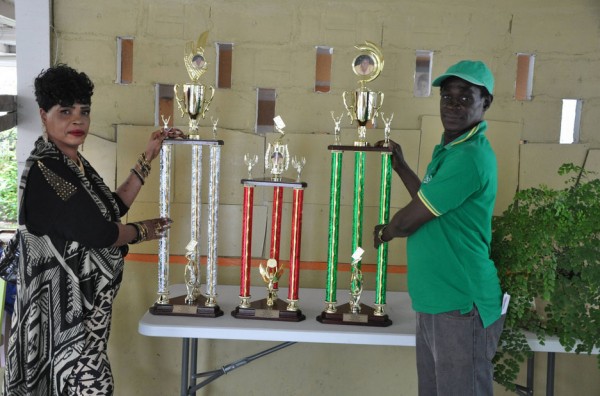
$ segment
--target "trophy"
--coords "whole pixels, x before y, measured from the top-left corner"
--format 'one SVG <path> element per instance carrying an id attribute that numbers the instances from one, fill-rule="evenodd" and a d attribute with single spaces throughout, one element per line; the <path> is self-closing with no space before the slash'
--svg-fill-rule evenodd
<path id="1" fill-rule="evenodd" d="M 185 299 L 185 304 L 194 304 L 200 292 L 200 272 L 198 263 L 196 262 L 194 252 L 198 242 L 193 240 L 186 246 L 186 254 L 185 256 L 188 261 L 185 267 L 184 274 L 185 284 L 187 292 Z"/>
<path id="2" fill-rule="evenodd" d="M 211 115 L 211 121 L 213 126 L 212 129 L 213 139 L 216 140 L 217 134 L 217 126 L 219 119 L 214 119 Z"/>
<path id="3" fill-rule="evenodd" d="M 350 297 L 351 295 L 350 303 L 351 313 L 357 315 L 361 312 L 360 300 L 363 288 L 362 286 L 363 280 L 362 272 L 359 267 L 359 264 L 362 258 L 364 251 L 360 246 L 352 255 L 351 269 L 350 290 Z"/>
<path id="4" fill-rule="evenodd" d="M 376 278 L 376 294 L 374 308 L 366 306 L 360 302 L 363 280 L 363 275 L 361 270 L 363 218 L 366 154 L 371 152 L 381 155 L 381 174 L 379 212 L 379 224 L 389 222 L 392 160 L 389 138 L 390 126 L 393 115 L 387 119 L 383 118 L 386 125 L 385 135 L 387 144 L 382 147 L 369 146 L 366 140 L 366 123 L 375 120 L 383 100 L 383 93 L 371 91 L 365 87 L 366 83 L 376 78 L 383 70 L 383 57 L 379 48 L 374 44 L 367 42 L 365 45 L 355 47 L 363 52 L 353 61 L 354 73 L 360 77 L 360 88 L 353 92 L 344 92 L 343 99 L 347 111 L 352 121 L 356 120 L 359 125 L 359 139 L 352 145 L 342 145 L 338 144 L 336 131 L 336 144 L 327 147 L 331 152 L 330 202 L 328 243 L 327 274 L 325 296 L 325 310 L 317 318 L 320 322 L 330 324 L 348 324 L 374 326 L 388 326 L 392 324 L 385 312 L 385 301 L 387 274 L 387 242 L 378 247 Z M 343 163 L 343 156 L 346 151 L 354 151 L 354 179 L 352 229 L 352 251 L 350 303 L 340 307 L 336 307 L 338 255 L 340 228 L 341 187 Z M 331 112 L 337 131 L 339 128 L 339 121 Z"/>
<path id="5" fill-rule="evenodd" d="M 301 178 L 301 174 L 306 161 L 305 157 L 301 157 L 298 159 L 295 155 L 292 159 L 292 165 L 295 170 L 296 170 L 297 174 L 296 182 L 300 182 Z"/>
<path id="6" fill-rule="evenodd" d="M 394 116 L 393 112 L 390 117 L 386 119 L 383 112 L 382 111 L 381 116 L 381 117 L 385 125 L 384 132 L 384 146 L 387 147 L 389 146 L 390 135 L 391 131 L 391 122 Z"/>
<path id="7" fill-rule="evenodd" d="M 334 143 L 335 145 L 339 145 L 341 144 L 340 139 L 340 134 L 341 130 L 340 126 L 341 120 L 343 116 L 343 112 L 339 117 L 335 117 L 334 112 L 335 111 L 331 111 L 331 115 L 333 120 L 335 124 L 334 130 L 334 134 L 335 138 Z"/>
<path id="8" fill-rule="evenodd" d="M 274 303 L 277 299 L 277 290 L 275 286 L 280 278 L 284 270 L 283 266 L 279 265 L 277 260 L 270 258 L 267 261 L 266 269 L 261 263 L 259 266 L 259 270 L 262 278 L 267 284 L 267 291 L 268 291 L 266 303 L 268 307 L 273 307 Z"/>
<path id="9" fill-rule="evenodd" d="M 285 134 L 283 130 L 285 126 L 280 116 L 274 118 L 276 130 L 281 134 L 273 143 L 274 144 L 269 143 L 265 154 L 265 169 L 270 170 L 272 181 L 280 181 L 282 173 L 288 169 L 290 159 L 287 144 L 282 144 L 282 139 Z"/>
<path id="10" fill-rule="evenodd" d="M 254 166 L 258 163 L 258 155 L 254 154 L 256 155 L 251 156 L 251 155 L 247 153 L 248 154 L 244 154 L 244 162 L 247 167 L 248 175 L 248 179 L 253 179 L 252 174 L 252 170 Z"/>
<path id="11" fill-rule="evenodd" d="M 206 71 L 208 64 L 204 56 L 204 49 L 208 35 L 208 30 L 198 37 L 197 43 L 187 42 L 184 57 L 184 63 L 191 81 L 190 83 L 178 84 L 174 84 L 174 92 L 177 104 L 183 118 L 186 114 L 189 118 L 189 126 L 191 138 L 200 138 L 197 134 L 199 127 L 199 115 L 203 120 L 216 91 L 213 86 L 206 86 L 198 82 L 200 78 Z"/>
<path id="12" fill-rule="evenodd" d="M 186 114 L 191 118 L 189 124 L 191 135 L 171 136 L 163 141 L 160 156 L 159 195 L 159 211 L 161 217 L 170 217 L 171 199 L 171 176 L 173 165 L 172 145 L 191 146 L 191 218 L 190 241 L 186 247 L 186 257 L 188 261 L 185 268 L 184 277 L 187 295 L 169 298 L 168 284 L 169 280 L 169 231 L 158 240 L 158 299 L 150 309 L 151 313 L 157 315 L 173 315 L 211 317 L 224 315 L 216 300 L 218 220 L 220 162 L 221 146 L 225 143 L 221 140 L 201 140 L 197 134 L 198 128 L 198 116 L 204 117 L 214 94 L 214 88 L 203 85 L 197 82 L 206 70 L 207 63 L 203 55 L 208 32 L 204 32 L 194 46 L 193 42 L 187 43 L 184 58 L 184 63 L 192 82 L 187 84 L 175 85 L 175 92 L 182 117 Z M 200 291 L 200 233 L 202 174 L 202 159 L 204 145 L 209 147 L 208 202 L 206 269 L 206 291 L 203 295 Z M 171 119 L 161 116 L 164 125 L 163 130 L 170 131 L 168 124 Z M 218 121 L 211 118 L 213 125 L 213 137 L 216 137 L 216 126 Z M 179 87 L 183 87 L 182 95 L 178 95 Z M 209 97 L 206 90 L 210 91 Z"/>
<path id="13" fill-rule="evenodd" d="M 251 170 L 258 160 L 258 156 L 244 155 L 244 161 L 248 168 L 248 178 L 241 181 L 244 187 L 240 276 L 240 303 L 231 314 L 237 319 L 255 319 L 289 321 L 303 321 L 305 316 L 299 308 L 299 282 L 303 196 L 307 183 L 300 181 L 301 171 L 306 162 L 304 157 L 294 158 L 292 162 L 298 174 L 296 179 L 285 178 L 281 175 L 288 169 L 290 158 L 287 145 L 283 143 L 284 124 L 280 116 L 274 118 L 276 129 L 280 135 L 273 144 L 269 143 L 264 157 L 266 169 L 270 170 L 270 177 L 252 179 Z M 273 187 L 273 192 L 270 249 L 266 267 L 261 264 L 259 268 L 262 278 L 267 284 L 267 298 L 252 302 L 250 292 L 250 282 L 253 210 L 254 187 Z M 278 298 L 278 283 L 283 272 L 283 265 L 280 260 L 280 251 L 283 198 L 285 188 L 292 188 L 292 209 L 289 264 L 289 284 L 287 303 Z"/>
<path id="14" fill-rule="evenodd" d="M 352 92 L 344 91 L 342 96 L 344 105 L 347 111 L 351 123 L 356 121 L 358 125 L 358 139 L 354 143 L 355 146 L 367 146 L 369 145 L 366 139 L 366 126 L 368 122 L 373 122 L 379 111 L 383 103 L 384 95 L 382 92 L 376 92 L 367 88 L 365 84 L 377 78 L 383 69 L 384 63 L 383 56 L 381 50 L 373 43 L 366 41 L 365 44 L 354 46 L 362 52 L 354 59 L 352 64 L 354 73 L 359 77 L 359 88 Z"/>

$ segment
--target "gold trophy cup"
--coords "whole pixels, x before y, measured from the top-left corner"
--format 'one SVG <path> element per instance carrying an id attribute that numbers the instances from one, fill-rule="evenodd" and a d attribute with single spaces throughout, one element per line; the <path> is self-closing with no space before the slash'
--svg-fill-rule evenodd
<path id="1" fill-rule="evenodd" d="M 345 91 L 342 96 L 344 104 L 351 122 L 357 121 L 358 127 L 358 140 L 354 142 L 354 146 L 369 146 L 366 137 L 366 126 L 369 121 L 373 122 L 383 104 L 384 96 L 383 92 L 376 92 L 371 90 L 366 87 L 367 83 L 377 78 L 383 69 L 384 64 L 383 55 L 380 48 L 373 43 L 366 41 L 365 44 L 354 46 L 361 51 L 359 55 L 354 58 L 352 65 L 354 74 L 359 77 L 359 88 L 354 91 Z"/>

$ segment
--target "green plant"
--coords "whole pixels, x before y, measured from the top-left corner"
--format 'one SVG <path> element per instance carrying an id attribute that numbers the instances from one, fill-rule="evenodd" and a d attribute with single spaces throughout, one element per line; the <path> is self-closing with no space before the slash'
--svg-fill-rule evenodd
<path id="1" fill-rule="evenodd" d="M 502 216 L 493 219 L 492 256 L 497 267 L 502 288 L 512 296 L 501 340 L 501 347 L 495 359 L 495 380 L 509 389 L 513 389 L 520 365 L 531 352 L 521 330 L 527 330 L 536 334 L 542 344 L 546 336 L 557 336 L 565 350 L 580 353 L 589 353 L 600 344 L 600 179 L 591 179 L 592 173 L 572 164 L 564 164 L 559 169 L 559 175 L 568 176 L 567 187 L 563 189 L 553 189 L 543 186 L 522 190 L 516 194 L 513 202 Z"/>
<path id="2" fill-rule="evenodd" d="M 15 128 L 0 133 L 0 221 L 11 222 L 16 222 L 17 218 L 17 164 L 15 151 L 17 135 Z"/>

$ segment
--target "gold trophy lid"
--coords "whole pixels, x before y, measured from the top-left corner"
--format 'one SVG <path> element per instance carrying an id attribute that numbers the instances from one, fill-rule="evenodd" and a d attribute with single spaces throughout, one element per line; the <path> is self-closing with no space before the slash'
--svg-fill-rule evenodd
<path id="1" fill-rule="evenodd" d="M 379 76 L 383 69 L 384 63 L 383 55 L 381 49 L 375 44 L 366 40 L 365 42 L 366 43 L 354 46 L 361 52 L 352 60 L 352 69 L 355 75 L 359 76 L 359 83 L 362 89 L 366 83 L 372 81 Z"/>
<path id="2" fill-rule="evenodd" d="M 210 31 L 206 31 L 201 34 L 196 42 L 191 41 L 186 44 L 184 56 L 184 63 L 192 82 L 196 83 L 202 75 L 206 72 L 208 64 L 204 55 L 204 52 L 209 32 Z"/>

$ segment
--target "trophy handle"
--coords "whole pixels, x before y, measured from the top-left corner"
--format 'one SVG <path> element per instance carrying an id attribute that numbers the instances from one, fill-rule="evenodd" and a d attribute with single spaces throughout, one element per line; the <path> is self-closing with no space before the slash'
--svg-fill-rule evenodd
<path id="1" fill-rule="evenodd" d="M 342 96 L 344 105 L 348 113 L 349 118 L 350 116 L 350 121 L 351 123 L 354 122 L 354 115 L 353 117 L 354 111 L 354 106 L 348 106 L 346 98 L 346 94 L 348 94 L 348 91 L 344 91 Z"/>
<path id="2" fill-rule="evenodd" d="M 204 119 L 206 111 L 210 110 L 209 109 L 209 106 L 212 101 L 214 96 L 215 90 L 213 86 L 209 86 L 211 93 L 210 98 L 204 101 L 204 104 L 201 116 Z"/>
<path id="3" fill-rule="evenodd" d="M 383 103 L 384 99 L 384 93 L 380 91 L 376 94 L 378 94 L 378 105 L 375 109 L 374 113 L 374 117 L 377 117 L 379 113 L 379 111 Z"/>
<path id="4" fill-rule="evenodd" d="M 183 96 L 179 94 L 179 92 L 180 84 L 175 84 L 174 87 L 174 93 L 178 107 L 181 113 L 181 117 L 184 117 L 186 113 L 185 104 Z"/>

